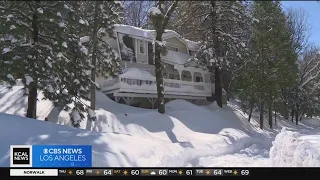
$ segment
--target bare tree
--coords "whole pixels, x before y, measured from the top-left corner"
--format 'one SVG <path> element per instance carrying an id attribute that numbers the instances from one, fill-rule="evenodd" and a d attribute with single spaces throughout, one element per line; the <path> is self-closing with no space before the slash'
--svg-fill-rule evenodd
<path id="1" fill-rule="evenodd" d="M 148 22 L 148 11 L 151 7 L 155 5 L 156 2 L 154 1 L 125 1 L 124 4 L 124 23 L 127 25 L 144 28 L 150 28 Z"/>
<path id="2" fill-rule="evenodd" d="M 310 36 L 310 32 L 308 28 L 307 19 L 307 13 L 304 9 L 300 8 L 296 9 L 290 8 L 287 14 L 287 25 L 291 35 L 291 39 L 293 43 L 295 53 L 297 54 L 297 58 L 302 55 L 303 52 L 310 48 L 310 44 L 308 44 L 308 40 Z M 288 99 L 290 95 L 287 93 L 292 93 L 292 91 L 297 91 L 297 89 L 290 90 L 286 89 L 282 89 L 281 92 L 282 97 L 281 98 L 284 106 L 283 111 L 284 118 L 287 119 L 289 118 L 288 104 L 289 104 Z M 293 113 L 295 111 L 292 111 L 292 115 Z M 293 106 L 292 109 L 294 109 Z"/>
<path id="3" fill-rule="evenodd" d="M 290 8 L 287 15 L 288 28 L 291 33 L 291 37 L 294 43 L 294 48 L 297 54 L 302 53 L 300 52 L 306 49 L 308 45 L 308 40 L 310 36 L 310 32 L 308 28 L 307 16 L 307 12 L 302 8 L 296 9 Z"/>

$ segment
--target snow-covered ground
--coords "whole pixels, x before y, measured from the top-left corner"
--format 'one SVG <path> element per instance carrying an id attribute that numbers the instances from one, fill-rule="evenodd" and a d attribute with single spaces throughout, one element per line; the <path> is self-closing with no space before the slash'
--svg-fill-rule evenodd
<path id="1" fill-rule="evenodd" d="M 38 120 L 30 119 L 22 117 L 26 112 L 27 97 L 23 96 L 22 86 L 15 86 L 10 90 L 0 85 L 0 166 L 9 166 L 9 146 L 13 144 L 80 144 L 93 146 L 93 166 L 103 167 L 110 166 L 117 167 L 140 166 L 165 166 L 169 167 L 180 166 L 202 166 L 207 167 L 220 166 L 306 166 L 320 166 L 319 154 L 320 150 L 320 121 L 316 119 L 305 119 L 298 127 L 290 121 L 278 120 L 276 128 L 272 129 L 265 126 L 265 130 L 260 130 L 255 115 L 249 124 L 246 114 L 242 112 L 235 101 L 220 109 L 215 103 L 205 106 L 198 106 L 182 100 L 172 101 L 166 104 L 166 114 L 161 115 L 155 110 L 136 108 L 114 102 L 101 93 L 97 91 L 97 121 L 92 124 L 91 131 L 85 130 L 86 121 L 81 123 L 82 130 L 70 127 L 69 116 L 67 112 L 61 112 L 53 107 L 50 101 L 43 100 L 40 92 L 38 99 Z M 41 121 L 48 117 L 49 122 Z M 284 127 L 289 131 L 281 131 Z M 13 114 L 18 116 L 8 115 Z"/>

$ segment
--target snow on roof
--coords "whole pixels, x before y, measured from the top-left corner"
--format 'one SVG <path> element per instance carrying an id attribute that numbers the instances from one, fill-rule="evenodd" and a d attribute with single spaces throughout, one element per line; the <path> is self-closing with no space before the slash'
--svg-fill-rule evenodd
<path id="1" fill-rule="evenodd" d="M 115 31 L 118 32 L 126 34 L 128 34 L 141 37 L 150 38 L 152 39 L 153 35 L 152 36 L 152 32 L 154 32 L 154 30 L 148 30 L 132 26 L 120 24 L 116 24 L 115 27 Z"/>
<path id="2" fill-rule="evenodd" d="M 167 55 L 162 57 L 164 59 L 168 61 L 172 62 L 176 64 L 183 65 L 187 63 L 189 58 L 190 58 L 190 55 L 183 53 L 175 51 L 171 51 L 169 49 Z"/>
<path id="3" fill-rule="evenodd" d="M 120 24 L 116 24 L 115 27 L 115 31 L 118 32 L 122 33 L 136 36 L 141 37 L 147 38 L 149 39 L 153 39 L 155 35 L 155 30 L 149 30 L 136 27 L 127 25 Z M 172 30 L 170 30 L 166 29 L 163 35 L 163 38 L 172 37 L 170 36 L 175 36 L 186 42 L 188 46 L 188 48 L 193 49 L 193 50 L 199 48 L 199 46 L 196 42 L 185 39 L 182 38 L 180 34 Z"/>
<path id="4" fill-rule="evenodd" d="M 141 79 L 152 79 L 152 80 L 156 77 L 154 76 L 147 71 L 142 69 L 134 68 L 128 68 L 124 69 L 122 74 L 118 76 L 123 77 L 127 77 Z"/>
<path id="5" fill-rule="evenodd" d="M 199 42 L 195 42 L 187 39 L 184 39 L 188 45 L 189 49 L 197 50 L 199 47 Z"/>

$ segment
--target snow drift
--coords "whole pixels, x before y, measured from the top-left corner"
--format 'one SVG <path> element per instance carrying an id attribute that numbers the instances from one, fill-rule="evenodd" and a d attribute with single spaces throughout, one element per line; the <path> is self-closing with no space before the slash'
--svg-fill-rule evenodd
<path id="1" fill-rule="evenodd" d="M 116 103 L 101 92 L 97 91 L 96 98 L 96 111 L 97 121 L 92 123 L 92 131 L 81 130 L 86 127 L 86 118 L 82 123 L 81 129 L 67 127 L 70 123 L 68 112 L 53 108 L 51 101 L 41 99 L 43 95 L 39 91 L 38 102 L 38 120 L 48 117 L 49 122 L 42 122 L 36 120 L 20 117 L 25 115 L 27 98 L 23 94 L 22 85 L 8 89 L 0 85 L 0 166 L 9 166 L 9 146 L 13 144 L 74 144 L 93 145 L 93 166 L 97 167 L 116 166 L 114 167 L 151 166 L 159 167 L 178 166 L 212 167 L 233 166 L 243 167 L 250 166 L 319 166 L 320 135 L 314 135 L 319 133 L 318 122 L 311 119 L 305 125 L 297 126 L 291 123 L 291 128 L 300 132 L 304 132 L 304 136 L 283 131 L 276 139 L 271 150 L 269 159 L 269 150 L 272 145 L 272 141 L 281 128 L 290 126 L 290 121 L 279 121 L 277 127 L 272 130 L 268 129 L 260 130 L 254 115 L 251 122 L 247 122 L 247 116 L 235 104 L 229 104 L 221 108 L 215 103 L 204 106 L 198 106 L 183 100 L 176 100 L 166 103 L 166 114 L 159 114 L 157 110 L 143 109 Z M 128 73 L 138 74 L 132 69 Z M 14 114 L 19 116 L 6 115 Z"/>
<path id="2" fill-rule="evenodd" d="M 282 167 L 320 167 L 320 156 L 318 151 L 313 144 L 308 141 L 303 139 L 298 138 L 302 135 L 298 132 L 286 131 L 284 127 L 281 132 L 277 135 L 270 150 L 270 160 L 271 166 Z"/>

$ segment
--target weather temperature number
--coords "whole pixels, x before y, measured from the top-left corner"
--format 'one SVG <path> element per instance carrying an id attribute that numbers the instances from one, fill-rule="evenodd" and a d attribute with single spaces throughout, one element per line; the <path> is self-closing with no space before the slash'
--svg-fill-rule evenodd
<path id="1" fill-rule="evenodd" d="M 241 170 L 241 175 L 245 176 L 249 175 L 249 170 Z"/>
<path id="2" fill-rule="evenodd" d="M 110 175 L 112 175 L 112 170 L 110 169 L 108 170 L 104 170 L 103 173 L 105 176 Z"/>
<path id="3" fill-rule="evenodd" d="M 138 176 L 140 172 L 139 170 L 131 170 L 131 175 L 134 176 Z"/>
<path id="4" fill-rule="evenodd" d="M 165 170 L 159 170 L 158 172 L 160 176 L 167 175 L 168 171 L 169 170 L 163 169 Z"/>

